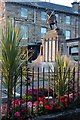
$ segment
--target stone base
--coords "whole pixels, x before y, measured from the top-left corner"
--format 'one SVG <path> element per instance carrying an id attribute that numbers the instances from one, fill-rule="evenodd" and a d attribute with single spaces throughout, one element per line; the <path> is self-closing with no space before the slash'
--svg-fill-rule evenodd
<path id="1" fill-rule="evenodd" d="M 80 120 L 80 109 L 74 109 L 76 110 L 71 110 L 59 113 L 55 114 L 46 115 L 40 116 L 37 118 L 33 120 Z"/>

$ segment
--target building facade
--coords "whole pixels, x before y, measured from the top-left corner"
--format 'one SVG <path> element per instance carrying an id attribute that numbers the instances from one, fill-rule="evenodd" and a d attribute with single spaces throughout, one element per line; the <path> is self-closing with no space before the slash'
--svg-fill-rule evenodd
<path id="1" fill-rule="evenodd" d="M 79 3 L 76 2 L 72 3 L 72 7 L 69 7 L 55 4 L 47 2 L 30 3 L 28 2 L 6 2 L 6 19 L 12 18 L 15 25 L 20 25 L 21 31 L 22 31 L 23 39 L 23 45 L 26 45 L 24 44 L 25 42 L 28 43 L 41 42 L 46 32 L 50 29 L 47 21 L 46 8 L 47 8 L 51 9 L 55 11 L 56 18 L 57 20 L 57 24 L 60 29 L 62 29 L 65 36 L 65 39 L 76 38 L 78 38 L 80 35 L 79 28 L 80 30 L 80 18 Z"/>

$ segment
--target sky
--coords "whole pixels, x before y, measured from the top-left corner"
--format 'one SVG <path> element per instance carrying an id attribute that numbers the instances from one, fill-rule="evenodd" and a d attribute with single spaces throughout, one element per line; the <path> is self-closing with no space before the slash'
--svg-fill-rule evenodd
<path id="1" fill-rule="evenodd" d="M 49 3 L 49 1 L 53 3 L 63 5 L 68 6 L 72 6 L 71 3 L 73 3 L 75 1 L 79 2 L 80 0 L 40 0 L 43 1 L 48 1 Z"/>
<path id="2" fill-rule="evenodd" d="M 79 2 L 80 0 L 5 0 L 8 1 L 13 2 L 13 1 L 17 2 L 15 1 L 22 2 L 26 2 L 24 1 L 31 2 L 36 2 L 45 1 L 53 3 L 63 5 L 72 7 L 70 6 L 72 6 L 71 3 L 73 3 L 75 1 Z M 2 0 L 0 0 L 0 1 L 1 1 Z"/>

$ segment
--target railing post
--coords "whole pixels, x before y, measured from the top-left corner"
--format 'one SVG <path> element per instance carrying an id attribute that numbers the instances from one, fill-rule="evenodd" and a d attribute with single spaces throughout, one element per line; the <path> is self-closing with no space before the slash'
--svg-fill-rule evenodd
<path id="1" fill-rule="evenodd" d="M 53 83 L 54 81 L 53 85 L 54 91 L 53 89 L 54 93 L 53 98 L 56 97 L 56 91 L 55 86 L 56 88 L 55 83 L 55 68 L 54 66 L 54 70 L 53 77 L 54 77 L 53 81 L 54 79 Z"/>
<path id="2" fill-rule="evenodd" d="M 38 94 L 37 92 L 38 96 L 37 95 L 38 99 L 37 97 L 38 103 L 38 115 L 39 113 L 39 66 L 38 69 L 38 92 L 37 90 Z"/>
<path id="3" fill-rule="evenodd" d="M 69 85 L 71 84 L 69 84 L 70 78 L 70 67 L 68 70 L 68 103 L 69 101 L 69 97 L 70 89 Z"/>
<path id="4" fill-rule="evenodd" d="M 10 106 L 10 92 L 9 94 L 10 90 L 9 82 L 10 80 L 10 73 L 8 76 L 8 84 L 7 97 L 7 113 L 8 115 L 8 111 Z"/>
<path id="5" fill-rule="evenodd" d="M 15 100 L 16 94 L 15 96 L 16 90 L 16 78 L 17 80 L 16 70 L 15 72 L 14 75 L 15 73 L 14 82 L 14 109 L 15 107 Z"/>
<path id="6" fill-rule="evenodd" d="M 75 67 L 73 70 L 73 101 L 74 103 L 74 99 L 75 95 L 74 97 L 75 89 Z"/>
<path id="7" fill-rule="evenodd" d="M 26 110 L 27 108 L 28 96 L 28 67 L 26 62 L 26 74 L 27 72 L 26 79 Z"/>
<path id="8" fill-rule="evenodd" d="M 62 82 L 64 82 L 63 91 L 65 96 L 65 78 L 66 80 L 65 75 L 66 71 L 64 67 L 64 79 L 63 77 L 64 81 Z"/>
<path id="9" fill-rule="evenodd" d="M 44 81 L 45 79 L 44 68 L 43 69 L 43 112 L 44 110 Z"/>
<path id="10" fill-rule="evenodd" d="M 33 114 L 33 109 L 34 97 L 34 69 L 33 67 L 32 74 L 32 116 Z"/>
<path id="11" fill-rule="evenodd" d="M 21 104 L 22 96 L 22 73 L 23 75 L 22 70 L 22 66 L 20 70 L 21 74 L 19 75 L 21 75 L 21 79 L 20 88 L 20 114 L 22 110 L 22 102 Z"/>
<path id="12" fill-rule="evenodd" d="M 48 103 L 49 101 L 49 95 L 50 83 L 50 68 L 48 68 Z"/>

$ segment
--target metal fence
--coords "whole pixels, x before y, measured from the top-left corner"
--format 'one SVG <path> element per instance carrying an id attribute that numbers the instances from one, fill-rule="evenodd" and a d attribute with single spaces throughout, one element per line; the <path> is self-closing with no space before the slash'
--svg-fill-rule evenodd
<path id="1" fill-rule="evenodd" d="M 80 94 L 80 74 L 79 69 L 78 67 L 77 72 L 75 68 L 74 68 L 72 72 L 70 69 L 67 71 L 67 74 L 65 74 L 66 71 L 64 69 L 64 73 L 59 73 L 54 68 L 53 72 L 50 68 L 46 71 L 46 70 L 44 67 L 41 73 L 40 68 L 36 68 L 36 72 L 34 67 L 33 69 L 32 67 L 30 74 L 28 70 L 26 70 L 25 77 L 27 78 L 24 78 L 23 68 L 21 67 L 20 71 L 20 75 L 18 79 L 17 77 L 17 73 L 15 71 L 14 79 L 13 94 L 11 97 L 9 94 L 9 88 L 10 84 L 8 79 L 7 99 L 7 103 L 6 101 L 7 109 L 7 113 L 8 115 L 8 111 L 12 108 L 9 107 L 12 105 L 12 101 L 14 101 L 13 104 L 14 108 L 16 108 L 16 100 L 18 100 L 20 101 L 18 110 L 19 108 L 20 113 L 23 113 L 23 108 L 25 106 L 26 110 L 29 108 L 29 104 L 27 103 L 31 102 L 32 104 L 30 110 L 31 108 L 31 115 L 30 113 L 27 117 L 26 115 L 25 118 L 31 117 L 30 115 L 34 116 L 34 102 L 37 101 L 37 115 L 44 114 L 44 100 L 51 101 L 55 102 L 55 100 L 57 97 L 59 101 L 62 96 L 67 96 L 68 101 L 70 101 L 70 95 L 72 96 L 72 100 L 74 104 L 75 102 L 76 96 L 79 96 Z M 39 103 L 40 102 L 39 98 L 42 98 L 42 107 L 41 111 L 43 112 L 40 112 Z M 24 106 L 23 105 L 22 100 L 26 101 Z M 78 107 L 75 104 L 73 105 L 76 107 Z M 62 75 L 64 76 L 61 77 L 61 75 Z M 62 78 L 62 81 L 61 79 Z M 27 114 L 27 111 L 26 112 Z"/>

